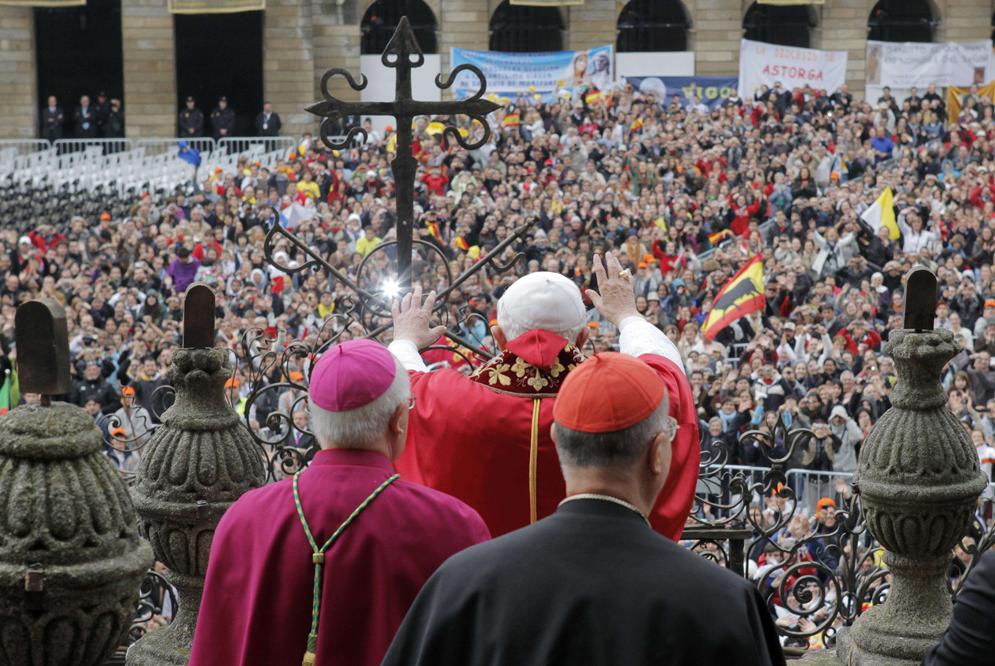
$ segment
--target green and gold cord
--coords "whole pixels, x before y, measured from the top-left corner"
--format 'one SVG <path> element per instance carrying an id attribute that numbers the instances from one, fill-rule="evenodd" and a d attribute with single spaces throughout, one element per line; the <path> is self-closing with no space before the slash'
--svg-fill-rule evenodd
<path id="1" fill-rule="evenodd" d="M 293 476 L 293 495 L 299 520 L 303 528 L 308 541 L 313 551 L 312 560 L 314 567 L 314 575 L 312 609 L 312 620 L 307 642 L 307 649 L 301 666 L 311 666 L 315 665 L 322 582 L 322 569 L 325 559 L 325 553 L 337 540 L 344 531 L 358 516 L 367 507 L 390 485 L 399 478 L 399 474 L 394 474 L 386 480 L 355 508 L 323 545 L 319 547 L 305 517 L 300 499 L 299 482 L 300 470 Z"/>

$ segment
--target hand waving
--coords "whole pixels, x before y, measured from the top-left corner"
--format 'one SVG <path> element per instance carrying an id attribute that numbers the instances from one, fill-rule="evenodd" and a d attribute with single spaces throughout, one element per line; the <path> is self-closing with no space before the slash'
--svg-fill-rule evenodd
<path id="1" fill-rule="evenodd" d="M 411 341 L 420 349 L 432 345 L 446 330 L 445 326 L 431 326 L 431 321 L 436 295 L 433 290 L 422 300 L 422 286 L 416 285 L 413 290 L 400 300 L 396 299 L 392 302 L 392 311 L 394 326 L 394 339 Z"/>
<path id="2" fill-rule="evenodd" d="M 615 256 L 608 254 L 603 265 L 601 255 L 595 255 L 593 261 L 593 270 L 597 279 L 600 292 L 588 289 L 586 293 L 600 313 L 609 321 L 617 326 L 626 318 L 630 316 L 641 316 L 636 308 L 634 289 L 631 278 L 620 277 L 621 265 Z"/>

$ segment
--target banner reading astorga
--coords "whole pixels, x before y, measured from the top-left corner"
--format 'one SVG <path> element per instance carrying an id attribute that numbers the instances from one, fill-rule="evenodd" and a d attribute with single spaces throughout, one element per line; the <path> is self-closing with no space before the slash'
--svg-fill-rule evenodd
<path id="1" fill-rule="evenodd" d="M 582 88 L 607 89 L 614 81 L 613 51 L 610 45 L 593 47 L 585 51 L 573 51 L 526 53 L 480 51 L 457 48 L 451 49 L 451 63 L 453 68 L 463 64 L 471 64 L 480 68 L 487 80 L 487 90 L 499 96 L 514 98 L 520 95 L 540 94 L 545 100 L 555 95 L 561 89 L 576 91 Z M 453 87 L 456 98 L 462 99 L 477 91 L 479 84 L 473 75 L 465 72 L 458 76 Z"/>
<path id="2" fill-rule="evenodd" d="M 771 87 L 779 80 L 786 90 L 808 86 L 832 93 L 846 82 L 847 51 L 827 51 L 784 46 L 741 39 L 739 79 L 739 95 L 745 99 L 751 99 L 756 91 L 763 85 Z"/>
<path id="3" fill-rule="evenodd" d="M 975 83 L 983 83 L 989 80 L 987 71 L 992 50 L 991 40 L 962 43 L 945 43 L 881 42 L 868 40 L 867 45 L 866 81 L 868 86 L 889 86 L 894 89 L 906 89 L 914 86 L 924 89 L 932 82 L 942 87 L 951 85 L 960 86 L 969 86 Z"/>

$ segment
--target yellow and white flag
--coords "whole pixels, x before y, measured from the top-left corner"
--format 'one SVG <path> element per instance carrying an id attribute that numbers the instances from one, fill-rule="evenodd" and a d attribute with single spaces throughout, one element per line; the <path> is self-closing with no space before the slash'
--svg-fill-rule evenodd
<path id="1" fill-rule="evenodd" d="M 889 230 L 889 240 L 896 240 L 900 238 L 901 234 L 895 218 L 892 191 L 887 186 L 875 202 L 860 215 L 861 219 L 865 222 L 877 233 L 883 225 Z"/>

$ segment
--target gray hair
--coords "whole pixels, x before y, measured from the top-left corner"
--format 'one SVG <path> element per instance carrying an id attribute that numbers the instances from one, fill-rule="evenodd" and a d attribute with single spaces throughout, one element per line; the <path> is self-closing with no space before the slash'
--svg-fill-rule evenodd
<path id="1" fill-rule="evenodd" d="M 658 433 L 667 432 L 673 437 L 672 427 L 669 417 L 669 398 L 665 395 L 659 406 L 647 417 L 637 424 L 621 430 L 604 433 L 590 433 L 578 431 L 565 427 L 558 423 L 554 424 L 556 448 L 561 461 L 566 464 L 577 467 L 626 467 L 634 463 L 646 452 L 649 443 Z"/>
<path id="2" fill-rule="evenodd" d="M 387 429 L 389 420 L 399 406 L 407 402 L 410 396 L 410 382 L 407 372 L 395 358 L 396 370 L 395 378 L 384 394 L 366 405 L 349 411 L 334 412 L 323 409 L 310 402 L 310 422 L 311 430 L 319 445 L 344 448 L 357 447 L 368 447 L 382 437 Z"/>

